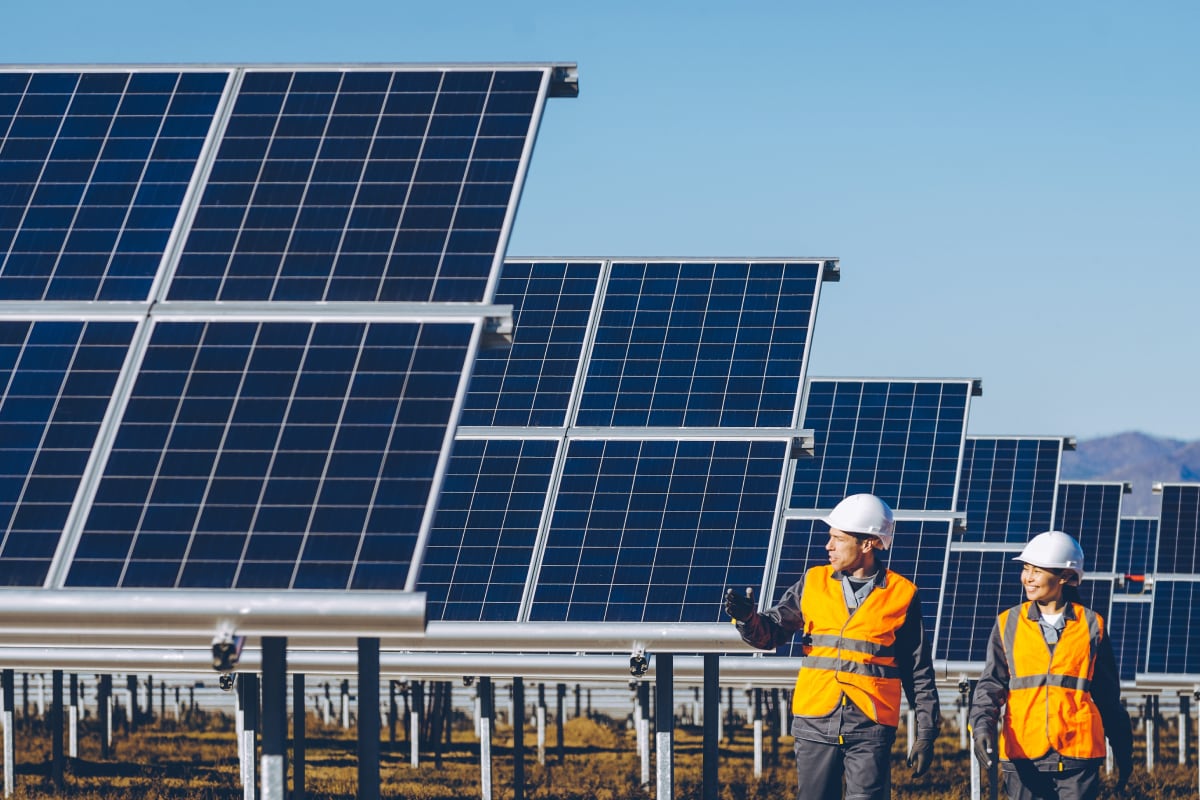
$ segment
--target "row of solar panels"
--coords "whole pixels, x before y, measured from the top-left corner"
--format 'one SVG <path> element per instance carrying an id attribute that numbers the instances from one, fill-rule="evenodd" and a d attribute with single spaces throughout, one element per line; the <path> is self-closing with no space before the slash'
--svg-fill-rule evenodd
<path id="1" fill-rule="evenodd" d="M 1200 657 L 1162 621 L 1187 618 L 1196 572 L 1196 487 L 1168 487 L 1160 528 L 1119 521 L 1120 485 L 1058 484 L 1062 439 L 965 436 L 973 379 L 806 379 L 809 342 L 822 282 L 838 277 L 832 261 L 513 260 L 501 262 L 545 98 L 574 93 L 569 66 L 503 67 L 88 69 L 0 70 L 0 426 L 0 583 L 7 586 L 424 590 L 436 620 L 715 622 L 719 597 L 726 586 L 754 586 L 773 597 L 820 554 L 822 512 L 853 491 L 874 491 L 896 507 L 900 522 L 891 565 L 922 585 L 939 658 L 977 660 L 995 611 L 1021 599 L 1010 559 L 1030 533 L 1055 525 L 1079 534 L 1097 571 L 1086 587 L 1120 632 L 1122 672 L 1200 672 Z M 1115 578 L 1157 552 L 1153 595 L 1112 592 Z M 493 350 L 495 316 L 511 305 L 512 344 Z"/>

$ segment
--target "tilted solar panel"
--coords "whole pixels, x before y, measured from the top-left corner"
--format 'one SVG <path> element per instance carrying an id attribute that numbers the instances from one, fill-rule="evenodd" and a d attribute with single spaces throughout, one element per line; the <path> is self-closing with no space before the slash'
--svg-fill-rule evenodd
<path id="1" fill-rule="evenodd" d="M 0 300 L 147 300 L 230 73 L 222 71 L 0 71 Z"/>
<path id="2" fill-rule="evenodd" d="M 128 588 L 403 589 L 441 453 L 445 445 L 474 327 L 470 324 L 257 322 L 158 322 L 154 330 L 106 462 L 66 579 L 66 586 Z"/>
<path id="3" fill-rule="evenodd" d="M 1020 579 L 1022 564 L 1013 560 L 1015 553 L 995 550 L 952 550 L 949 555 L 939 626 L 939 644 L 938 657 L 961 662 L 982 662 L 986 659 L 988 638 L 999 612 L 1024 602 L 1025 598 Z"/>
<path id="4" fill-rule="evenodd" d="M 814 430 L 815 457 L 796 461 L 789 508 L 800 509 L 829 509 L 850 493 L 873 492 L 898 511 L 954 511 L 970 397 L 980 391 L 974 380 L 809 379 L 806 384 L 802 426 Z"/>
<path id="5" fill-rule="evenodd" d="M 1133 681 L 1137 673 L 1145 671 L 1150 620 L 1151 604 L 1149 595 L 1140 596 L 1128 595 L 1115 595 L 1107 622 L 1108 626 L 1107 630 L 1117 663 L 1119 675 L 1122 681 Z"/>
<path id="6" fill-rule="evenodd" d="M 794 424 L 797 395 L 807 351 L 809 329 L 824 268 L 823 262 L 613 262 L 610 268 L 575 422 L 579 426 L 786 427 Z"/>
<path id="7" fill-rule="evenodd" d="M 1122 496 L 1130 491 L 1129 485 L 1121 482 L 1060 482 L 1055 517 L 1055 529 L 1063 531 L 1077 538 L 1085 554 L 1085 569 L 1089 572 L 1113 573 L 1114 568 L 1117 536 L 1120 525 L 1120 513 Z"/>
<path id="8" fill-rule="evenodd" d="M 958 509 L 966 514 L 967 526 L 959 541 L 1022 544 L 1037 533 L 1050 529 L 1053 522 L 1059 470 L 1065 440 L 1060 437 L 987 437 L 967 436 L 964 447 L 962 473 L 958 498 Z"/>
<path id="9" fill-rule="evenodd" d="M 774 525 L 780 483 L 788 453 L 788 443 L 775 441 L 619 440 L 574 440 L 570 442 L 529 615 L 532 621 L 717 622 L 721 617 L 721 597 L 726 587 L 760 585 Z"/>
<path id="10" fill-rule="evenodd" d="M 475 360 L 469 393 L 460 419 L 463 426 L 564 426 L 573 394 L 601 270 L 600 262 L 505 262 L 494 303 L 513 305 L 512 346 L 482 350 Z"/>
<path id="11" fill-rule="evenodd" d="M 1161 504 L 1157 556 L 1156 572 L 1168 574 L 1200 574 L 1200 484 L 1164 484 L 1156 488 L 1161 494 Z"/>
<path id="12" fill-rule="evenodd" d="M 1180 620 L 1191 620 L 1200 604 L 1200 580 L 1178 581 L 1155 581 L 1153 592 L 1146 671 L 1150 673 L 1162 673 L 1196 675 L 1200 681 L 1200 639 L 1193 624 L 1180 624 Z"/>
<path id="13" fill-rule="evenodd" d="M 1119 582 L 1124 585 L 1120 591 L 1127 594 L 1142 594 L 1146 589 L 1146 576 L 1154 569 L 1156 549 L 1158 545 L 1159 519 L 1154 517 L 1123 517 L 1120 521 L 1119 535 L 1116 556 L 1116 572 Z"/>
<path id="14" fill-rule="evenodd" d="M 0 585 L 35 587 L 45 582 L 118 376 L 126 358 L 135 323 L 126 321 L 22 321 L 0 320 L 0 492 Z"/>
<path id="15" fill-rule="evenodd" d="M 550 75 L 546 69 L 290 70 L 252 69 L 245 71 L 168 294 L 169 300 L 312 301 L 481 301 L 487 299 L 493 270 L 498 266 Z"/>
<path id="16" fill-rule="evenodd" d="M 418 590 L 427 592 L 427 617 L 432 620 L 482 620 L 515 622 L 519 617 L 559 444 L 557 440 L 517 439 L 485 440 L 458 439 L 440 494 L 437 512 L 424 555 Z"/>

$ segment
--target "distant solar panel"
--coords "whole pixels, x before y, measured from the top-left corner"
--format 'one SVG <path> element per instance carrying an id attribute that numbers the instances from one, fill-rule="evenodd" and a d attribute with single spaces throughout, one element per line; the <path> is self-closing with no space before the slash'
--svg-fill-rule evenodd
<path id="1" fill-rule="evenodd" d="M 0 71 L 0 300 L 147 300 L 230 73 L 222 71 L 113 70 Z"/>
<path id="2" fill-rule="evenodd" d="M 575 423 L 581 426 L 758 427 L 790 427 L 794 424 L 799 384 L 804 371 L 809 329 L 824 268 L 823 262 L 615 262 L 611 264 Z"/>
<path id="3" fill-rule="evenodd" d="M 1060 437 L 968 437 L 964 444 L 962 473 L 958 498 L 958 510 L 965 512 L 967 525 L 960 541 L 1022 544 L 1039 532 L 1050 529 L 1053 521 L 1058 479 L 1064 440 Z"/>
<path id="4" fill-rule="evenodd" d="M 1120 525 L 1121 504 L 1122 496 L 1130 491 L 1128 485 L 1120 482 L 1060 482 L 1055 518 L 1055 528 L 1074 536 L 1079 542 L 1085 552 L 1085 567 L 1088 572 L 1112 573 L 1114 569 L 1117 535 Z"/>
<path id="5" fill-rule="evenodd" d="M 481 301 L 487 299 L 492 273 L 498 266 L 550 75 L 546 68 L 246 70 L 169 291 L 169 300 L 314 301 Z"/>
<path id="6" fill-rule="evenodd" d="M 946 562 L 947 547 L 953 527 L 953 520 L 931 520 L 897 519 L 892 548 L 881 553 L 883 565 L 917 584 L 920 593 L 925 631 L 932 648 L 936 651 L 937 613 Z M 777 602 L 786 589 L 801 579 L 809 568 L 828 564 L 828 556 L 825 550 L 829 526 L 817 519 L 787 519 L 785 524 L 777 571 L 773 578 L 774 587 L 771 602 Z M 803 655 L 798 637 L 777 651 L 780 655 L 799 656 Z"/>
<path id="7" fill-rule="evenodd" d="M 1020 579 L 1022 564 L 1013 560 L 1017 552 L 989 550 L 950 550 L 939 625 L 939 648 L 937 657 L 964 662 L 983 662 L 987 655 L 987 641 L 998 614 L 1004 610 L 1024 602 L 1025 598 Z"/>
<path id="8" fill-rule="evenodd" d="M 512 346 L 481 351 L 475 362 L 468 396 L 461 418 L 464 426 L 564 426 L 580 366 L 580 360 L 600 276 L 600 262 L 543 262 L 509 261 L 505 263 L 494 303 L 513 305 Z"/>
<path id="9" fill-rule="evenodd" d="M 1110 615 L 1113 595 L 1114 581 L 1110 578 L 1097 578 L 1087 577 L 1077 586 L 1080 597 L 1080 602 L 1085 606 L 1092 609 L 1106 618 Z"/>
<path id="10" fill-rule="evenodd" d="M 806 385 L 802 426 L 814 430 L 815 457 L 796 461 L 790 504 L 791 509 L 829 509 L 848 494 L 871 491 L 897 510 L 954 512 L 970 396 L 979 391 L 976 381 L 965 380 L 809 379 Z"/>
<path id="11" fill-rule="evenodd" d="M 726 587 L 760 586 L 766 563 L 788 444 L 780 441 L 574 440 L 570 442 L 528 618 L 533 621 L 592 622 L 715 622 L 721 619 L 720 598 Z"/>
<path id="12" fill-rule="evenodd" d="M 47 576 L 118 375 L 126 357 L 135 326 L 133 322 L 19 321 L 0 321 L 0 463 L 0 586 L 41 586 Z"/>
<path id="13" fill-rule="evenodd" d="M 1168 574 L 1200 574 L 1200 484 L 1161 484 L 1161 503 L 1156 572 Z"/>
<path id="14" fill-rule="evenodd" d="M 448 431 L 474 324 L 259 322 L 207 322 L 160 322 L 156 324 L 66 577 L 67 586 L 110 587 L 305 589 L 403 589 Z"/>
<path id="15" fill-rule="evenodd" d="M 1123 517 L 1120 521 L 1118 544 L 1116 556 L 1116 573 L 1124 583 L 1124 592 L 1130 594 L 1141 594 L 1146 590 L 1144 577 L 1154 569 L 1155 553 L 1158 542 L 1159 519 L 1152 517 Z"/>
<path id="16" fill-rule="evenodd" d="M 1151 605 L 1149 596 L 1115 595 L 1108 619 L 1108 636 L 1113 648 L 1121 681 L 1133 681 L 1139 672 L 1145 672 L 1147 645 L 1149 633 Z"/>
<path id="17" fill-rule="evenodd" d="M 458 440 L 439 498 L 438 510 L 425 551 L 418 590 L 427 592 L 427 617 L 432 620 L 518 621 L 558 447 L 558 440 Z"/>
<path id="18" fill-rule="evenodd" d="M 1200 581 L 1156 581 L 1154 585 L 1146 672 L 1200 676 L 1200 636 L 1196 634 L 1195 626 L 1182 621 L 1191 620 L 1200 604 Z"/>

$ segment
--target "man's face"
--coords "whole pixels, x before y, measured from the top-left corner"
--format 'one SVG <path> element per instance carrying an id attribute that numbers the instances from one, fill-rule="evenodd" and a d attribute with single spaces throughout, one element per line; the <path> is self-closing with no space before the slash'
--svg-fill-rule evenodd
<path id="1" fill-rule="evenodd" d="M 867 565 L 868 554 L 873 547 L 869 539 L 860 539 L 852 534 L 831 527 L 825 548 L 829 557 L 830 564 L 834 569 L 846 574 L 852 574 Z"/>

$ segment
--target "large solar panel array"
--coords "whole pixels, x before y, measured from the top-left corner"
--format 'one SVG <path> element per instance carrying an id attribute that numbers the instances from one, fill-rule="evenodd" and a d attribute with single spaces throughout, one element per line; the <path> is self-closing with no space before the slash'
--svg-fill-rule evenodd
<path id="1" fill-rule="evenodd" d="M 490 302 L 546 97 L 574 94 L 572 67 L 548 65 L 121 68 L 38 67 L 0 69 L 0 359 L 0 420 L 5 426 L 0 583 L 11 586 L 386 589 L 411 588 L 476 349 L 505 312 Z"/>
<path id="2" fill-rule="evenodd" d="M 837 278 L 832 262 L 773 260 L 750 261 L 608 260 L 589 261 L 511 260 L 505 264 L 495 301 L 513 304 L 513 346 L 479 353 L 443 497 L 429 541 L 418 587 L 427 592 L 430 619 L 595 622 L 719 622 L 721 595 L 726 586 L 762 586 L 777 523 L 782 484 L 796 439 L 805 432 L 796 421 L 810 329 L 822 281 Z"/>

